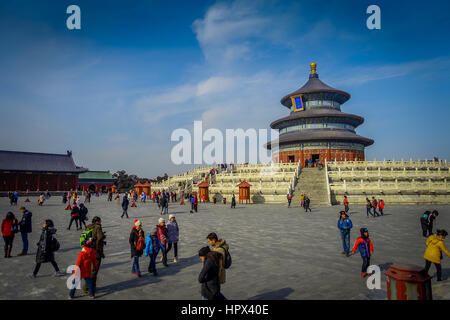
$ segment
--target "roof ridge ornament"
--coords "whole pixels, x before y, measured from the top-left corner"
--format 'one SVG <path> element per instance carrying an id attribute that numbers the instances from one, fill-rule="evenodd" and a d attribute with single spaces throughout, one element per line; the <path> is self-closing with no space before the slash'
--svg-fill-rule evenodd
<path id="1" fill-rule="evenodd" d="M 317 67 L 317 63 L 313 63 L 315 62 L 311 63 L 310 62 L 311 74 L 317 74 L 316 69 Z"/>

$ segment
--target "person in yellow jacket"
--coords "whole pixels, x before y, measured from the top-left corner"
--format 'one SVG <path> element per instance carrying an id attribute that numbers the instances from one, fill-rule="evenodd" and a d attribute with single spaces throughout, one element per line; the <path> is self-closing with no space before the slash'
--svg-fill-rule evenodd
<path id="1" fill-rule="evenodd" d="M 225 265 L 226 253 L 229 249 L 229 247 L 225 240 L 219 239 L 216 233 L 212 232 L 207 237 L 208 244 L 214 249 L 212 250 L 218 252 L 221 254 L 221 258 L 219 262 L 219 278 L 220 284 L 224 284 L 226 280 L 226 272 Z"/>
<path id="2" fill-rule="evenodd" d="M 304 195 L 302 192 L 300 195 L 301 206 L 303 209 L 304 205 Z"/>
<path id="3" fill-rule="evenodd" d="M 442 281 L 441 277 L 442 273 L 441 262 L 442 256 L 442 252 L 443 252 L 450 257 L 450 252 L 446 248 L 444 244 L 444 240 L 448 234 L 446 230 L 437 230 L 436 234 L 429 236 L 426 241 L 427 249 L 425 250 L 424 257 L 426 262 L 425 267 L 425 271 L 428 273 L 432 263 L 434 263 L 436 267 L 437 273 L 437 281 Z"/>

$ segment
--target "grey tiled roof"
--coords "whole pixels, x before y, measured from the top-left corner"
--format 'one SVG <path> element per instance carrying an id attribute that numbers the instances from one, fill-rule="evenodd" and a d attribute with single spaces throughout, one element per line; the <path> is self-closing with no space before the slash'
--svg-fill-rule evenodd
<path id="1" fill-rule="evenodd" d="M 285 143 L 289 143 L 311 141 L 340 141 L 355 142 L 360 143 L 366 146 L 372 145 L 375 142 L 371 139 L 360 136 L 349 130 L 343 129 L 335 129 L 325 128 L 323 129 L 313 129 L 301 130 L 287 133 L 279 135 L 279 143 L 281 144 Z M 267 144 L 269 145 L 274 142 L 277 142 L 278 140 L 276 140 Z"/>
<path id="2" fill-rule="evenodd" d="M 279 128 L 287 126 L 286 122 L 293 120 L 305 118 L 311 118 L 336 117 L 341 118 L 340 122 L 344 123 L 348 123 L 353 125 L 356 127 L 360 125 L 364 122 L 364 118 L 353 114 L 344 113 L 338 110 L 331 108 L 323 108 L 315 107 L 315 108 L 304 110 L 306 111 L 293 112 L 288 116 L 275 121 L 270 124 L 271 128 Z M 343 120 L 347 117 L 347 121 Z M 280 124 L 284 124 L 281 127 Z"/>
<path id="3" fill-rule="evenodd" d="M 87 169 L 81 167 L 77 167 L 74 162 L 71 153 L 69 152 L 65 154 L 52 154 L 28 152 L 8 151 L 0 150 L 0 170 L 7 171 L 17 171 L 40 172 L 54 172 L 77 173 L 85 172 Z"/>

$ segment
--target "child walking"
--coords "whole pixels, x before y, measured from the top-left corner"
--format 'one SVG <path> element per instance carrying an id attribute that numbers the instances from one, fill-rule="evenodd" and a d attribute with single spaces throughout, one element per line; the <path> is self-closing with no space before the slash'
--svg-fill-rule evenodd
<path id="1" fill-rule="evenodd" d="M 160 241 L 157 234 L 159 230 L 155 227 L 154 227 L 151 232 L 152 233 L 148 234 L 146 239 L 145 256 L 150 256 L 150 261 L 148 269 L 148 272 L 154 274 L 154 276 L 157 276 L 156 263 L 156 258 L 158 254 L 160 249 L 164 252 L 166 250 L 165 248 Z"/>
<path id="2" fill-rule="evenodd" d="M 426 243 L 427 248 L 424 253 L 425 265 L 425 269 L 427 274 L 431 266 L 431 263 L 434 263 L 437 271 L 437 281 L 442 281 L 442 270 L 441 266 L 442 252 L 443 252 L 450 257 L 450 252 L 446 248 L 444 244 L 444 240 L 448 234 L 446 230 L 437 230 L 437 233 L 432 235 L 427 238 Z"/>
<path id="3" fill-rule="evenodd" d="M 98 270 L 98 266 L 96 258 L 96 252 L 93 246 L 92 238 L 82 243 L 82 249 L 79 254 L 78 257 L 75 270 L 75 278 L 72 283 L 73 285 L 71 290 L 70 290 L 68 299 L 70 300 L 74 298 L 75 293 L 78 281 L 84 280 L 88 288 L 89 294 L 89 298 L 93 299 L 95 298 L 95 294 L 91 278 L 92 273 L 92 269 Z"/>
<path id="4" fill-rule="evenodd" d="M 178 249 L 179 233 L 179 229 L 178 224 L 175 218 L 175 215 L 171 214 L 170 216 L 169 214 L 169 222 L 167 225 L 167 231 L 168 245 L 166 253 L 166 256 L 170 250 L 171 250 L 173 245 L 174 251 L 174 258 L 173 262 L 176 263 L 179 261 L 177 260 L 178 254 Z"/>
<path id="5" fill-rule="evenodd" d="M 373 244 L 369 237 L 368 229 L 366 228 L 361 228 L 360 230 L 361 236 L 357 238 L 357 239 L 353 248 L 352 253 L 355 254 L 356 250 L 359 249 L 360 254 L 363 261 L 362 265 L 361 274 L 362 277 L 370 276 L 371 275 L 367 273 L 367 269 L 370 264 L 371 253 L 372 255 L 373 253 Z"/>

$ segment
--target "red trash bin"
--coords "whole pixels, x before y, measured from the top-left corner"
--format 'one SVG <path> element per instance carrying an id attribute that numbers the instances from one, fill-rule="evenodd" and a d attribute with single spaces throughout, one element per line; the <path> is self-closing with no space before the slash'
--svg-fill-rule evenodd
<path id="1" fill-rule="evenodd" d="M 406 264 L 395 264 L 390 266 L 390 267 L 385 274 L 387 277 L 387 296 L 388 300 L 432 300 L 431 277 L 426 273 L 424 268 L 416 265 Z"/>

